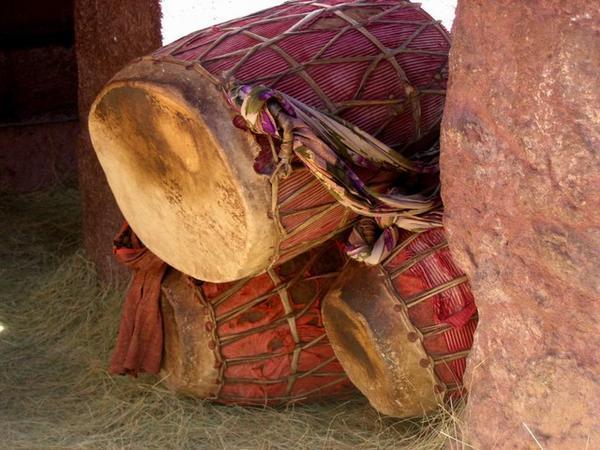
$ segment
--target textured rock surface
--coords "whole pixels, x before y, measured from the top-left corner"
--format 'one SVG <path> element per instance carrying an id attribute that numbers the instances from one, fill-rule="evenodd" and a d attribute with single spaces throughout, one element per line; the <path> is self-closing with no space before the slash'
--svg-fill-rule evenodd
<path id="1" fill-rule="evenodd" d="M 471 392 L 466 418 L 471 442 L 479 448 L 538 448 L 535 438 L 546 449 L 600 448 L 600 309 L 598 302 L 600 276 L 599 114 L 600 92 L 598 88 L 600 5 L 588 0 L 530 0 L 462 0 L 458 5 L 450 70 L 451 78 L 443 127 L 442 159 L 443 193 L 450 244 L 457 261 L 470 276 L 480 311 L 480 321 L 466 382 Z"/>
<path id="2" fill-rule="evenodd" d="M 125 271 L 120 269 L 111 256 L 112 239 L 122 221 L 122 217 L 117 207 L 91 145 L 87 128 L 87 115 L 92 102 L 105 83 L 120 69 L 134 58 L 148 53 L 161 45 L 160 28 L 160 9 L 158 0 L 107 0 L 100 2 L 93 0 L 76 0 L 75 5 L 76 48 L 79 77 L 79 113 L 82 131 L 78 151 L 79 179 L 83 202 L 85 241 L 85 246 L 89 255 L 95 262 L 99 272 L 105 279 L 124 276 Z"/>

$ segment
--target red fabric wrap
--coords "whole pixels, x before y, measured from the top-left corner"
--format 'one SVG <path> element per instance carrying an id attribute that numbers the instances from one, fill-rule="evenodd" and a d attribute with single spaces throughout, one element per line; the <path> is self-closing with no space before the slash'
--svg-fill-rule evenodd
<path id="1" fill-rule="evenodd" d="M 402 250 L 383 263 L 384 269 L 393 275 L 392 284 L 401 298 L 410 300 L 430 289 L 437 287 L 464 276 L 453 260 L 447 245 L 444 228 L 436 228 L 416 235 L 403 230 L 399 240 Z M 473 343 L 473 338 L 477 323 L 477 310 L 469 282 L 465 282 L 446 289 L 409 308 L 409 317 L 412 323 L 423 332 L 433 326 L 446 324 L 452 328 L 439 333 L 424 333 L 424 344 L 426 352 L 434 357 L 446 357 L 469 350 Z M 436 375 L 447 385 L 461 385 L 466 365 L 466 357 L 461 357 L 435 366 Z M 407 239 L 414 239 L 406 245 Z M 411 261 L 419 261 L 411 265 Z M 403 269 L 408 264 L 408 269 Z"/>
<path id="2" fill-rule="evenodd" d="M 336 0 L 324 0 L 320 2 L 292 1 L 190 34 L 156 51 L 152 56 L 173 58 L 185 62 L 196 62 L 218 78 L 224 74 L 244 84 L 261 84 L 280 91 L 312 107 L 332 113 L 352 123 L 388 145 L 403 148 L 418 141 L 420 137 L 438 128 L 442 115 L 447 76 L 447 65 L 450 37 L 445 29 L 416 4 L 394 0 L 379 0 L 375 2 Z"/>
<path id="3" fill-rule="evenodd" d="M 163 333 L 162 318 L 160 306 L 160 294 L 161 282 L 167 269 L 167 265 L 147 249 L 128 226 L 124 224 L 115 239 L 113 251 L 118 261 L 131 269 L 135 273 L 123 307 L 118 339 L 113 354 L 109 371 L 114 374 L 128 374 L 134 376 L 141 372 L 156 374 L 160 371 L 163 348 Z"/>
<path id="4" fill-rule="evenodd" d="M 321 302 L 329 287 L 346 263 L 345 256 L 336 242 L 329 242 L 323 246 L 305 253 L 264 274 L 240 282 L 220 283 L 203 283 L 201 289 L 203 298 L 214 312 L 216 319 L 215 339 L 218 343 L 217 351 L 224 367 L 220 381 L 221 387 L 215 400 L 219 402 L 252 405 L 273 405 L 289 403 L 301 403 L 325 398 L 344 397 L 355 391 L 336 357 L 326 335 L 321 316 Z"/>

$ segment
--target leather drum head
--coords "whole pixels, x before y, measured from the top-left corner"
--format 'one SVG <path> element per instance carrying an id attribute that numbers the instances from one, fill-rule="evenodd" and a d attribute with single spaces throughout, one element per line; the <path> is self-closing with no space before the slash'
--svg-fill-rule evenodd
<path id="1" fill-rule="evenodd" d="M 206 327 L 207 323 L 213 324 L 213 320 L 206 307 L 201 304 L 186 276 L 179 272 L 169 269 L 161 285 L 161 311 L 163 316 L 164 338 L 164 350 L 160 375 L 161 379 L 167 387 L 179 393 L 202 398 L 214 397 L 218 391 L 219 385 L 215 383 L 219 376 L 219 370 L 216 364 L 217 360 L 214 349 L 210 349 L 210 342 L 214 343 L 211 330 Z"/>
<path id="2" fill-rule="evenodd" d="M 195 278 L 215 282 L 235 280 L 264 270 L 276 256 L 278 237 L 276 225 L 272 219 L 271 190 L 269 179 L 254 172 L 253 162 L 260 149 L 251 135 L 233 126 L 233 115 L 223 93 L 201 71 L 166 62 L 140 61 L 121 71 L 100 94 L 91 108 L 89 126 L 92 142 L 119 207 L 132 228 L 150 250 L 173 267 Z"/>
<path id="3" fill-rule="evenodd" d="M 438 382 L 431 361 L 417 336 L 419 331 L 409 322 L 407 314 L 396 306 L 400 303 L 388 290 L 383 271 L 377 266 L 368 266 L 354 262 L 347 267 L 326 296 L 322 308 L 323 319 L 327 334 L 336 355 L 353 384 L 368 398 L 372 406 L 383 414 L 398 417 L 420 416 L 437 408 L 444 398 L 437 388 Z"/>

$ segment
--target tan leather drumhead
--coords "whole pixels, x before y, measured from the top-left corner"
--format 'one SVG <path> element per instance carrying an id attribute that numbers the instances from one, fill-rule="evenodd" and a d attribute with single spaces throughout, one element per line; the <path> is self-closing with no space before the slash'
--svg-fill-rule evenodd
<path id="1" fill-rule="evenodd" d="M 410 322 L 407 315 L 395 307 L 398 303 L 389 293 L 384 274 L 378 267 L 371 267 L 353 262 L 344 271 L 325 298 L 322 308 L 324 325 L 335 353 L 352 382 L 369 400 L 372 406 L 383 414 L 398 417 L 419 416 L 436 408 L 442 401 L 443 395 L 437 388 L 438 382 L 429 358 L 416 335 L 418 331 Z"/>
<path id="2" fill-rule="evenodd" d="M 219 386 L 215 382 L 219 376 L 219 371 L 215 364 L 217 360 L 214 351 L 209 346 L 213 339 L 210 329 L 206 327 L 207 323 L 213 324 L 213 320 L 208 311 L 200 302 L 186 276 L 179 272 L 169 270 L 163 281 L 161 288 L 161 310 L 163 315 L 164 337 L 164 350 L 160 378 L 171 389 L 181 393 L 203 398 L 216 396 Z"/>
<path id="3" fill-rule="evenodd" d="M 119 206 L 133 229 L 148 248 L 173 267 L 196 278 L 214 282 L 232 281 L 261 271 L 273 260 L 278 242 L 277 228 L 271 217 L 271 191 L 268 179 L 253 172 L 253 162 L 259 148 L 251 136 L 232 125 L 233 116 L 222 92 L 201 73 L 170 63 L 155 63 L 143 61 L 129 67 L 117 75 L 98 97 L 90 112 L 89 127 L 94 147 Z"/>

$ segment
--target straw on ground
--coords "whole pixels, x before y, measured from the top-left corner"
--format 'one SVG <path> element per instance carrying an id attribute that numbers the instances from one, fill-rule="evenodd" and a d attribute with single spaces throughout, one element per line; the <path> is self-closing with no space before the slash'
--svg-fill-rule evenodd
<path id="1" fill-rule="evenodd" d="M 289 407 L 281 410 L 223 406 L 177 396 L 164 389 L 156 379 L 148 377 L 135 380 L 107 375 L 107 362 L 117 329 L 122 290 L 116 287 L 103 287 L 98 283 L 91 265 L 81 250 L 79 199 L 75 191 L 62 188 L 51 192 L 17 196 L 0 196 L 0 259 L 0 424 L 1 448 L 20 449 L 43 448 L 137 449 L 204 448 L 250 449 L 257 448 L 319 448 L 352 449 L 356 448 L 439 449 L 450 443 L 455 447 L 464 447 L 459 439 L 462 424 L 452 411 L 443 410 L 434 417 L 403 421 L 381 417 L 362 399 L 323 405 Z"/>

